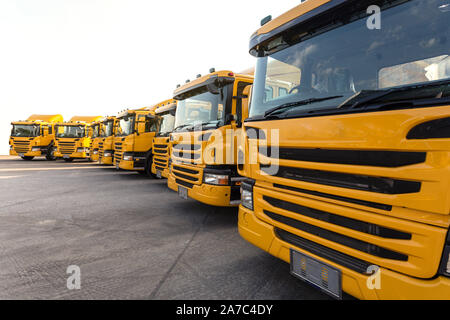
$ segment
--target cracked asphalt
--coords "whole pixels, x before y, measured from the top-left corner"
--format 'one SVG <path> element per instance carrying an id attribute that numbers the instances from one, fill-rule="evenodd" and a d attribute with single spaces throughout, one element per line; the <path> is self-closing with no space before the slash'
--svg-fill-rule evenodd
<path id="1" fill-rule="evenodd" d="M 325 295 L 290 275 L 288 265 L 248 243 L 239 236 L 237 228 L 237 209 L 214 208 L 191 200 L 183 200 L 167 188 L 165 180 L 146 179 L 135 173 L 124 172 L 86 162 L 67 163 L 38 160 L 27 162 L 17 158 L 0 156 L 0 299 L 211 299 L 329 299 Z M 81 271 L 81 290 L 68 290 L 66 284 L 69 274 L 65 273 L 70 265 L 79 266 Z"/>

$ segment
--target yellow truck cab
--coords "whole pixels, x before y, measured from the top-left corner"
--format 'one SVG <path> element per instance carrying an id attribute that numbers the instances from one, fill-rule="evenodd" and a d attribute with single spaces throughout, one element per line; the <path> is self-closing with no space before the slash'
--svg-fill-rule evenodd
<path id="1" fill-rule="evenodd" d="M 35 157 L 45 156 L 48 161 L 55 160 L 54 151 L 55 153 L 55 123 L 62 122 L 64 118 L 60 115 L 32 115 L 26 121 L 13 122 L 11 123 L 12 127 L 11 134 L 9 141 L 10 147 L 10 155 L 19 156 L 25 160 L 31 160 Z"/>
<path id="2" fill-rule="evenodd" d="M 102 116 L 73 116 L 69 122 L 59 123 L 55 126 L 55 131 L 56 149 L 55 156 L 60 159 L 62 158 L 67 162 L 71 162 L 75 159 L 86 159 L 90 160 L 90 151 L 92 147 L 92 137 L 91 123 L 95 122 L 103 118 Z"/>
<path id="3" fill-rule="evenodd" d="M 158 121 L 154 113 L 154 107 L 150 107 L 134 110 L 127 110 L 120 113 L 117 117 L 117 121 L 115 135 L 114 164 L 117 169 L 136 171 L 144 175 L 151 175 L 152 155 L 153 138 L 158 130 Z"/>
<path id="4" fill-rule="evenodd" d="M 95 162 L 99 161 L 99 145 L 102 139 L 101 137 L 102 125 L 102 121 L 100 120 L 101 121 L 96 121 L 91 124 L 90 127 L 91 136 L 92 142 L 89 154 L 90 156 L 90 161 Z"/>
<path id="5" fill-rule="evenodd" d="M 242 179 L 237 172 L 237 138 L 248 108 L 244 91 L 249 89 L 253 82 L 253 76 L 248 74 L 236 74 L 230 71 L 216 71 L 212 68 L 207 76 L 198 75 L 197 79 L 177 88 L 174 94 L 177 104 L 175 127 L 171 135 L 171 172 L 168 179 L 168 185 L 170 189 L 177 191 L 182 198 L 191 198 L 206 204 L 225 207 L 238 205 L 240 201 L 240 184 Z"/>
<path id="6" fill-rule="evenodd" d="M 115 130 L 117 119 L 116 117 L 107 117 L 101 121 L 102 124 L 98 151 L 99 155 L 99 163 L 107 165 L 113 165 L 114 153 L 114 138 Z"/>
<path id="7" fill-rule="evenodd" d="M 176 107 L 176 100 L 171 99 L 161 103 L 154 112 L 159 119 L 159 129 L 153 141 L 153 153 L 152 174 L 158 178 L 168 178 L 169 174 L 169 162 L 170 154 L 169 150 L 170 140 L 170 133 L 174 130 Z"/>
<path id="8" fill-rule="evenodd" d="M 239 231 L 243 238 L 291 265 L 291 274 L 340 299 L 344 292 L 361 299 L 450 299 L 450 160 L 450 41 L 444 41 L 450 33 L 450 9 L 439 0 L 376 1 L 348 1 L 310 0 L 301 4 L 279 17 L 265 24 L 250 39 L 250 52 L 256 59 L 255 77 L 248 117 L 244 124 L 244 142 L 238 156 L 246 160 L 238 172 L 247 178 L 242 182 L 242 203 L 239 209 Z M 282 94 L 277 96 L 270 93 L 281 88 Z"/>

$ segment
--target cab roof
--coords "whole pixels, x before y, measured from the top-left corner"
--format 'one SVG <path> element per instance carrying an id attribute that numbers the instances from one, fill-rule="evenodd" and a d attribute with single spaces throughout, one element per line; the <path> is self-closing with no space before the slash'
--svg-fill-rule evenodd
<path id="1" fill-rule="evenodd" d="M 54 123 L 63 122 L 63 116 L 59 114 L 53 115 L 41 115 L 35 114 L 30 116 L 27 120 L 23 120 L 17 121 L 12 122 L 12 124 L 21 124 L 25 125 L 45 123 Z"/>
<path id="2" fill-rule="evenodd" d="M 250 53 L 256 57 L 258 53 L 258 47 L 266 42 L 278 37 L 284 32 L 289 29 L 296 26 L 301 23 L 305 23 L 309 20 L 325 12 L 326 11 L 339 6 L 350 1 L 348 0 L 309 0 L 302 3 L 259 28 L 251 37 L 250 42 Z"/>
<path id="3" fill-rule="evenodd" d="M 73 116 L 69 122 L 76 123 L 90 123 L 101 120 L 104 117 L 102 116 Z"/>
<path id="4" fill-rule="evenodd" d="M 226 78 L 234 80 L 236 78 L 244 78 L 253 81 L 253 74 L 237 73 L 231 72 L 233 71 L 229 71 L 223 70 L 225 71 L 217 71 L 204 76 L 201 76 L 194 80 L 190 81 L 176 89 L 174 92 L 174 99 L 176 99 L 185 93 L 205 85 L 212 81 L 214 81 L 219 78 Z M 246 71 L 249 72 L 251 71 Z"/>

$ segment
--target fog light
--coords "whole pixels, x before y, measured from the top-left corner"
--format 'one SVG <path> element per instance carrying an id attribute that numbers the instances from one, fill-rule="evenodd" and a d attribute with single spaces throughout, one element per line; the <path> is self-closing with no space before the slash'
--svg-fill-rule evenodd
<path id="1" fill-rule="evenodd" d="M 31 151 L 34 152 L 40 151 L 40 147 L 32 147 Z"/>
<path id="2" fill-rule="evenodd" d="M 229 185 L 229 179 L 228 175 L 220 175 L 204 173 L 204 183 L 214 185 Z"/>
<path id="3" fill-rule="evenodd" d="M 253 192 L 248 190 L 242 189 L 241 190 L 241 201 L 242 205 L 248 209 L 253 210 Z"/>

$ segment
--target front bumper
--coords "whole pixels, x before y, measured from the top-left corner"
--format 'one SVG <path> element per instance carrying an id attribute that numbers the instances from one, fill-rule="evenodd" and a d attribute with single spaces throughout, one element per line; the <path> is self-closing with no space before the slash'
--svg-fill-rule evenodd
<path id="1" fill-rule="evenodd" d="M 168 179 L 170 172 L 169 173 L 169 168 L 164 168 L 163 170 L 159 170 L 161 173 L 161 177 L 167 179 Z M 152 172 L 155 176 L 157 173 L 158 169 L 156 167 L 155 163 L 152 163 L 151 173 Z"/>
<path id="2" fill-rule="evenodd" d="M 99 161 L 102 164 L 109 165 L 113 165 L 113 156 L 106 157 L 104 156 L 100 158 Z"/>
<path id="3" fill-rule="evenodd" d="M 40 151 L 30 151 L 28 152 L 23 154 L 23 156 L 30 157 L 37 157 L 42 156 L 42 152 Z M 9 155 L 14 156 L 19 156 L 19 153 L 12 149 L 10 149 Z"/>
<path id="4" fill-rule="evenodd" d="M 230 202 L 230 197 L 232 192 L 232 188 L 236 188 L 239 189 L 239 187 L 223 186 L 218 186 L 206 184 L 203 183 L 199 185 L 193 185 L 192 188 L 187 187 L 181 184 L 177 184 L 176 179 L 173 174 L 169 174 L 168 181 L 168 187 L 172 190 L 177 192 L 179 186 L 187 188 L 188 192 L 188 196 L 193 199 L 208 205 L 223 207 L 234 207 L 238 206 L 238 201 L 234 202 Z"/>
<path id="5" fill-rule="evenodd" d="M 84 159 L 89 158 L 89 154 L 85 152 L 80 153 L 76 152 L 71 154 L 63 154 L 57 151 L 56 150 L 55 154 L 54 154 L 56 158 L 64 158 L 68 156 L 68 158 L 73 159 Z"/>
<path id="6" fill-rule="evenodd" d="M 442 276 L 430 280 L 426 280 L 410 277 L 406 275 L 398 273 L 388 269 L 380 268 L 381 280 L 381 289 L 370 289 L 367 285 L 368 276 L 349 269 L 320 257 L 314 255 L 304 250 L 283 241 L 277 237 L 273 226 L 257 218 L 253 211 L 246 208 L 241 205 L 239 208 L 239 219 L 238 226 L 240 235 L 245 239 L 256 246 L 278 258 L 279 258 L 290 264 L 290 248 L 313 257 L 342 271 L 342 285 L 343 291 L 359 299 L 382 300 L 414 299 L 427 300 L 446 300 L 450 299 L 450 279 Z"/>

